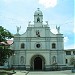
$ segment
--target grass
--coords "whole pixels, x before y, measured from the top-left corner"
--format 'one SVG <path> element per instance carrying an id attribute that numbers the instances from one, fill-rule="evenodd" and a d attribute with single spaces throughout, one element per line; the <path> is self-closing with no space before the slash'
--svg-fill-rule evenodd
<path id="1" fill-rule="evenodd" d="M 13 74 L 12 70 L 0 70 L 0 75 L 12 75 Z"/>

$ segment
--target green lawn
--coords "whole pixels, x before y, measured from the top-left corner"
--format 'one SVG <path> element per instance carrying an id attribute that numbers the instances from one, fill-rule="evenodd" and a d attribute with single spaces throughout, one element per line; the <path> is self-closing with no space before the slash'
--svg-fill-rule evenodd
<path id="1" fill-rule="evenodd" d="M 0 75 L 9 75 L 5 73 L 4 73 L 0 73 Z"/>
<path id="2" fill-rule="evenodd" d="M 0 72 L 0 75 L 8 75 L 10 74 L 6 73 Z"/>

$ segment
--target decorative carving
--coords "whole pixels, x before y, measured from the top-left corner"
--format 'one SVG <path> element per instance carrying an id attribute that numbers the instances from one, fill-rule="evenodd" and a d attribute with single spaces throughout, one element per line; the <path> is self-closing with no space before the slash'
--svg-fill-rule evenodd
<path id="1" fill-rule="evenodd" d="M 20 27 L 16 26 L 17 28 L 17 34 L 19 34 L 19 30 L 21 29 L 21 25 Z"/>
<path id="2" fill-rule="evenodd" d="M 31 21 L 29 21 L 28 24 L 29 27 L 30 25 Z"/>
<path id="3" fill-rule="evenodd" d="M 38 12 L 40 8 L 37 8 Z"/>
<path id="4" fill-rule="evenodd" d="M 48 25 L 48 21 L 46 21 L 47 26 Z"/>
<path id="5" fill-rule="evenodd" d="M 29 26 L 31 22 L 32 21 L 29 21 Z"/>
<path id="6" fill-rule="evenodd" d="M 37 37 L 40 37 L 40 34 L 39 30 L 36 30 L 36 33 Z"/>
<path id="7" fill-rule="evenodd" d="M 60 32 L 60 25 L 58 28 L 56 25 L 56 28 L 59 35 Z"/>

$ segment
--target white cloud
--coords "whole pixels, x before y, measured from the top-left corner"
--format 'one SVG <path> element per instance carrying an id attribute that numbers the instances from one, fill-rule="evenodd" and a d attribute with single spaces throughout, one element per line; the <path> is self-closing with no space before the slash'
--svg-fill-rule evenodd
<path id="1" fill-rule="evenodd" d="M 39 0 L 39 4 L 41 4 L 46 8 L 55 7 L 57 4 L 57 0 Z"/>
<path id="2" fill-rule="evenodd" d="M 5 3 L 8 4 L 12 3 L 13 0 L 4 0 Z"/>
<path id="3" fill-rule="evenodd" d="M 51 31 L 52 33 L 57 34 L 57 30 L 55 29 L 51 29 Z"/>
<path id="4" fill-rule="evenodd" d="M 64 37 L 64 48 L 67 49 L 75 49 L 75 43 L 71 44 L 67 42 L 70 40 L 68 37 Z M 68 43 L 68 44 L 67 45 L 67 43 Z"/>
<path id="5" fill-rule="evenodd" d="M 65 49 L 75 49 L 75 44 L 70 44 L 72 45 L 65 46 Z"/>
<path id="6" fill-rule="evenodd" d="M 75 34 L 75 27 L 73 31 Z"/>
<path id="7" fill-rule="evenodd" d="M 5 2 L 5 4 L 10 4 L 14 2 L 20 1 L 20 0 L 3 0 Z M 22 1 L 22 0 L 21 0 Z"/>
<path id="8" fill-rule="evenodd" d="M 64 37 L 64 41 L 65 43 L 69 41 L 69 38 L 68 37 Z"/>

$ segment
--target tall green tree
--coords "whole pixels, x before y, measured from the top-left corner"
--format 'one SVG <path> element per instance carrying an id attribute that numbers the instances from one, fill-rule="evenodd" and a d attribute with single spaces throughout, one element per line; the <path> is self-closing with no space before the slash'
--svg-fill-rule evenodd
<path id="1" fill-rule="evenodd" d="M 11 39 L 13 36 L 9 31 L 5 29 L 1 26 L 0 27 L 0 42 L 4 42 L 2 41 L 6 42 L 7 39 Z"/>
<path id="2" fill-rule="evenodd" d="M 7 55 L 9 58 L 12 53 L 12 49 L 11 51 L 9 48 L 10 45 L 7 44 L 7 39 L 9 39 L 13 38 L 13 36 L 9 31 L 4 28 L 5 27 L 0 26 L 0 65 L 3 65 L 7 58 Z M 2 44 L 2 42 L 3 42 L 3 43 Z"/>
<path id="3" fill-rule="evenodd" d="M 73 65 L 75 70 L 75 57 L 71 57 L 70 61 L 70 65 Z"/>

